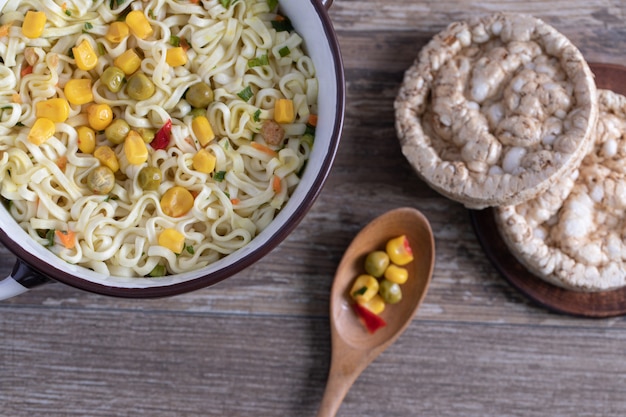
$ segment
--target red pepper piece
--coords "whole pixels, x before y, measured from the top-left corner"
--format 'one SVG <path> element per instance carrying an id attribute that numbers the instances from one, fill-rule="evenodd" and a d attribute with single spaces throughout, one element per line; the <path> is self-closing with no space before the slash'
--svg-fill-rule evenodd
<path id="1" fill-rule="evenodd" d="M 413 255 L 413 252 L 409 242 L 408 238 L 405 237 L 404 240 L 403 244 L 406 251 L 408 255 Z"/>
<path id="2" fill-rule="evenodd" d="M 355 312 L 359 317 L 367 329 L 369 333 L 374 333 L 380 328 L 386 326 L 386 322 L 379 316 L 375 314 L 366 308 L 362 306 L 355 302 L 353 305 Z"/>
<path id="3" fill-rule="evenodd" d="M 157 131 L 153 140 L 150 144 L 154 149 L 166 149 L 169 144 L 171 138 L 171 134 L 172 124 L 171 119 L 167 119 L 169 120 Z"/>

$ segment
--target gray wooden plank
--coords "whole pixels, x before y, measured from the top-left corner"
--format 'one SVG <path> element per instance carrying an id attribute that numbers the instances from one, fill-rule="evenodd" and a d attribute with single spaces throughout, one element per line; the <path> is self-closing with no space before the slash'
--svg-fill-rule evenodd
<path id="1" fill-rule="evenodd" d="M 243 316 L 203 313 L 155 312 L 80 311 L 80 320 L 73 319 L 77 312 L 70 308 L 48 310 L 25 308 L 18 311 L 2 311 L 0 358 L 0 403 L 6 416 L 109 416 L 144 415 L 157 416 L 295 416 L 314 415 L 320 401 L 329 361 L 328 323 L 322 318 Z M 468 416 L 567 416 L 617 415 L 626 409 L 621 387 L 626 376 L 626 363 L 622 360 L 626 335 L 622 329 L 436 322 L 420 319 L 413 322 L 405 334 L 366 370 L 349 392 L 339 416 L 405 416 L 409 415 Z"/>

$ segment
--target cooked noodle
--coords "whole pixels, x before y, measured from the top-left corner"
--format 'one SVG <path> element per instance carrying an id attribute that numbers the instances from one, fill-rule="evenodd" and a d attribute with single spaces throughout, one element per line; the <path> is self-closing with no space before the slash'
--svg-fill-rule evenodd
<path id="1" fill-rule="evenodd" d="M 273 220 L 294 189 L 311 150 L 309 115 L 317 113 L 317 82 L 313 63 L 303 50 L 302 40 L 294 31 L 276 31 L 271 25 L 277 14 L 265 0 L 203 1 L 197 2 L 165 0 L 123 2 L 119 0 L 9 0 L 0 19 L 0 140 L 0 191 L 12 216 L 29 235 L 63 259 L 107 275 L 144 277 L 163 265 L 169 275 L 203 267 L 246 245 Z M 52 98 L 65 97 L 64 88 L 69 79 L 91 78 L 94 102 L 109 104 L 115 119 L 124 119 L 132 129 L 158 129 L 171 119 L 171 139 L 167 149 L 150 149 L 147 161 L 139 165 L 130 164 L 121 145 L 113 144 L 99 131 L 95 142 L 113 147 L 120 164 L 113 189 L 105 195 L 95 194 L 88 186 L 87 176 L 102 163 L 92 154 L 79 151 L 77 127 L 87 125 L 86 105 L 71 105 L 68 120 L 56 123 L 54 135 L 38 146 L 27 139 L 36 118 L 36 103 Z M 113 60 L 131 47 L 142 54 L 140 71 L 146 74 L 157 88 L 153 96 L 141 102 L 130 98 L 125 89 L 113 94 L 98 80 L 105 69 L 113 65 Z M 202 147 L 192 133 L 192 106 L 184 99 L 188 88 L 202 80 L 213 88 L 214 98 L 204 112 L 216 136 L 205 148 L 216 157 L 216 169 L 208 175 L 194 169 L 192 158 Z M 131 9 L 144 11 L 154 32 L 144 40 L 131 34 L 117 44 L 105 38 L 110 24 L 122 18 Z M 260 132 L 264 122 L 273 118 L 276 99 L 292 99 L 296 115 L 293 123 L 282 124 L 286 138 L 278 145 L 267 143 Z M 163 194 L 175 185 L 191 191 L 194 197 L 192 210 L 177 218 L 165 215 L 160 203 Z M 88 71 L 79 69 L 69 51 L 86 39 L 99 54 L 96 67 Z M 41 36 L 31 40 L 22 35 L 22 23 L 27 10 L 44 11 L 48 20 Z M 144 166 L 159 167 L 163 178 L 157 190 L 145 191 L 138 182 L 138 174 Z M 173 39 L 188 42 L 186 65 L 171 67 L 166 61 L 166 51 L 174 45 Z M 184 250 L 178 253 L 158 244 L 159 235 L 168 228 L 184 234 Z M 73 231 L 77 243 L 68 249 L 53 231 Z M 268 59 L 264 65 L 250 66 L 248 62 L 266 54 Z M 245 102 L 238 94 L 248 86 L 253 96 Z"/>

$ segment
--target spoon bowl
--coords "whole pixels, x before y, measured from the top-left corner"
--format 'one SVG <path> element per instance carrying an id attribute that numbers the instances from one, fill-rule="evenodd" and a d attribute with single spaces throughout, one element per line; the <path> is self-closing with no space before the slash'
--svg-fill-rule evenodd
<path id="1" fill-rule="evenodd" d="M 327 384 L 318 417 L 330 417 L 335 415 L 344 397 L 360 373 L 383 351 L 394 342 L 407 327 L 416 313 L 427 291 L 434 267 L 435 245 L 431 227 L 425 216 L 416 209 L 406 207 L 392 210 L 376 218 L 358 233 L 345 252 L 336 272 L 331 292 L 330 307 L 331 337 L 331 364 Z M 403 296 L 399 304 L 387 305 L 381 316 L 387 324 L 373 333 L 369 333 L 354 312 L 349 292 L 356 277 L 364 272 L 364 262 L 368 253 L 375 250 L 384 250 L 387 241 L 401 235 L 406 235 L 413 250 L 414 260 L 404 267 L 408 270 L 409 276 L 407 282 L 401 285 Z"/>

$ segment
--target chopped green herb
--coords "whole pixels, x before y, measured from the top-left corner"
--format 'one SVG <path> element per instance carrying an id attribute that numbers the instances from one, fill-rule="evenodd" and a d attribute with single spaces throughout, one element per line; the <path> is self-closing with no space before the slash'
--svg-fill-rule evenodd
<path id="1" fill-rule="evenodd" d="M 225 191 L 224 190 L 224 195 L 225 193 L 226 197 L 230 199 L 230 196 L 229 192 Z"/>
<path id="2" fill-rule="evenodd" d="M 87 21 L 84 25 L 84 29 L 87 30 L 93 29 L 93 27 L 92 23 L 88 22 Z"/>
<path id="3" fill-rule="evenodd" d="M 98 42 L 97 45 L 97 51 L 99 56 L 102 56 L 106 54 L 106 50 L 104 44 L 100 42 Z"/>
<path id="4" fill-rule="evenodd" d="M 166 270 L 164 265 L 157 264 L 149 274 L 150 277 L 161 277 L 166 275 Z"/>
<path id="5" fill-rule="evenodd" d="M 260 117 L 261 111 L 260 109 L 257 109 L 253 115 L 253 120 L 256 122 L 260 121 Z"/>
<path id="6" fill-rule="evenodd" d="M 231 2 L 231 0 L 220 0 L 221 5 L 225 8 L 228 8 L 230 6 Z"/>
<path id="7" fill-rule="evenodd" d="M 170 44 L 174 46 L 175 47 L 179 47 L 180 45 L 180 37 L 173 35 L 171 35 L 170 38 Z"/>
<path id="8" fill-rule="evenodd" d="M 123 4 L 126 1 L 124 0 L 110 0 L 110 8 L 112 9 Z"/>
<path id="9" fill-rule="evenodd" d="M 18 121 L 16 124 L 16 126 L 22 127 L 25 126 L 23 123 Z"/>
<path id="10" fill-rule="evenodd" d="M 306 133 L 301 137 L 301 142 L 304 143 L 308 144 L 309 148 L 311 148 L 313 144 L 314 140 L 314 136 L 310 134 Z"/>
<path id="11" fill-rule="evenodd" d="M 194 246 L 188 245 L 187 244 L 186 248 L 185 248 L 188 253 L 193 255 L 194 253 L 195 255 L 195 251 L 193 247 Z"/>
<path id="12" fill-rule="evenodd" d="M 306 124 L 304 135 L 308 134 L 314 136 L 316 131 L 315 127 L 309 124 Z"/>
<path id="13" fill-rule="evenodd" d="M 48 229 L 46 232 L 45 237 L 47 241 L 46 245 L 44 246 L 50 247 L 54 245 L 55 229 Z"/>
<path id="14" fill-rule="evenodd" d="M 0 109 L 2 110 L 6 110 L 14 108 L 13 107 L 9 105 L 10 106 L 4 106 Z"/>
<path id="15" fill-rule="evenodd" d="M 251 98 L 253 97 L 253 93 L 250 87 L 251 86 L 248 86 L 245 88 L 237 94 L 240 98 L 246 102 Z"/>
<path id="16" fill-rule="evenodd" d="M 353 296 L 357 296 L 365 294 L 368 288 L 365 286 L 362 287 L 352 293 Z"/>
<path id="17" fill-rule="evenodd" d="M 286 46 L 281 48 L 280 48 L 278 52 L 281 57 L 284 57 L 290 54 L 290 49 Z"/>
<path id="18" fill-rule="evenodd" d="M 278 4 L 278 0 L 267 0 L 267 3 L 271 12 L 273 10 L 276 8 Z"/>
<path id="19" fill-rule="evenodd" d="M 68 16 L 71 16 L 72 14 L 70 10 L 65 10 L 65 14 Z"/>
<path id="20" fill-rule="evenodd" d="M 293 27 L 289 19 L 283 16 L 279 15 L 275 18 L 275 19 L 271 21 L 272 26 L 277 32 L 284 31 L 292 31 Z"/>
<path id="21" fill-rule="evenodd" d="M 269 63 L 268 55 L 266 54 L 265 54 L 258 57 L 249 60 L 248 63 L 248 68 L 252 68 L 254 67 L 268 65 Z"/>
<path id="22" fill-rule="evenodd" d="M 148 15 L 151 19 L 155 20 L 156 18 L 156 16 L 152 8 L 148 11 Z"/>
<path id="23" fill-rule="evenodd" d="M 225 171 L 219 171 L 214 173 L 213 178 L 216 181 L 220 182 L 224 180 L 226 173 Z"/>

